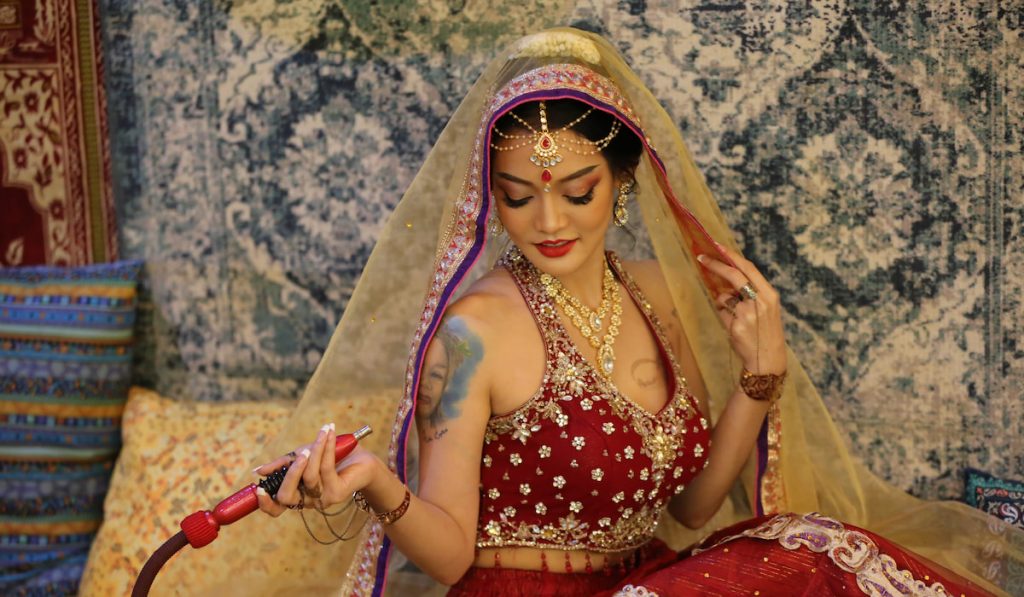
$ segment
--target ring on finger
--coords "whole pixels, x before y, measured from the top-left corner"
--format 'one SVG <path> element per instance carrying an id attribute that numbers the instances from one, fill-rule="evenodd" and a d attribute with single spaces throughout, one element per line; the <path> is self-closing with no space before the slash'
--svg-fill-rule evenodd
<path id="1" fill-rule="evenodd" d="M 748 283 L 739 289 L 740 295 L 741 293 L 743 299 L 756 300 L 758 294 L 751 285 Z"/>
<path id="2" fill-rule="evenodd" d="M 305 502 L 306 491 L 303 485 L 300 483 L 297 488 L 298 494 L 299 494 L 297 503 L 293 504 L 288 504 L 287 507 L 294 510 L 299 510 L 303 509 Z"/>
<path id="3" fill-rule="evenodd" d="M 303 486 L 305 494 L 313 498 L 318 499 L 321 497 L 321 487 L 318 483 L 315 487 L 308 487 L 304 485 Z"/>

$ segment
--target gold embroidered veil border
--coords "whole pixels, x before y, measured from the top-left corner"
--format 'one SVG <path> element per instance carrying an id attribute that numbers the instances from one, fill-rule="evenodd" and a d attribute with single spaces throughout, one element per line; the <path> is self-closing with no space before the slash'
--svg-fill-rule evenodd
<path id="1" fill-rule="evenodd" d="M 396 468 L 406 461 L 408 480 L 415 487 L 415 425 L 410 425 L 404 442 L 402 432 L 411 415 L 417 357 L 445 303 L 491 267 L 503 247 L 500 239 L 482 240 L 486 227 L 485 194 L 480 182 L 489 113 L 528 93 L 564 86 L 610 103 L 635 125 L 638 121 L 665 168 L 664 178 L 648 153 L 638 168 L 636 202 L 644 224 L 634 231 L 636 243 L 621 238 L 611 244 L 625 257 L 658 259 L 712 399 L 713 420 L 736 385 L 738 359 L 731 358 L 726 332 L 719 324 L 691 247 L 707 247 L 705 241 L 681 230 L 665 193 L 674 195 L 718 242 L 736 248 L 733 237 L 671 119 L 611 45 L 597 35 L 560 28 L 522 39 L 491 62 L 454 114 L 385 227 L 337 329 L 290 422 L 275 441 L 253 457 L 259 463 L 311 440 L 322 423 L 334 421 L 341 432 L 372 424 L 375 432 L 363 443 Z M 1007 567 L 1023 567 L 1024 534 L 962 504 L 922 502 L 885 483 L 854 460 L 795 355 L 791 354 L 786 392 L 772 415 L 766 470 L 758 493 L 754 458 L 723 508 L 704 529 L 689 531 L 665 517 L 658 534 L 680 549 L 719 528 L 751 516 L 758 495 L 767 511 L 818 512 L 874 531 L 990 588 L 1005 578 Z M 155 588 L 170 587 L 185 594 L 260 594 L 341 589 L 345 594 L 372 595 L 380 571 L 378 555 L 383 535 L 380 526 L 369 524 L 357 540 L 325 548 L 309 539 L 298 516 L 288 513 L 278 519 L 252 515 L 241 528 L 225 528 L 221 539 L 204 550 L 185 550 L 162 572 Z M 411 570 L 400 553 L 391 550 L 387 594 L 420 594 L 439 587 L 424 575 Z M 561 64 L 578 65 L 607 77 L 613 87 L 586 86 L 599 78 L 570 83 L 526 81 L 521 76 L 541 67 Z M 239 484 L 250 481 L 250 471 L 236 472 Z M 613 100 L 618 91 L 624 97 L 621 106 Z"/>

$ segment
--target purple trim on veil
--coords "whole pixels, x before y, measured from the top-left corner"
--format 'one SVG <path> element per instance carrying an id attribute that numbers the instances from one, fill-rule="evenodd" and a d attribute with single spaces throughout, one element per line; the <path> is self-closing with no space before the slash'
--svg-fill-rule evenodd
<path id="1" fill-rule="evenodd" d="M 757 456 L 756 471 L 755 494 L 755 502 L 754 507 L 756 516 L 764 516 L 762 480 L 767 469 L 768 451 L 768 432 L 770 415 L 766 415 L 758 434 L 756 442 Z"/>
<path id="2" fill-rule="evenodd" d="M 487 209 L 481 209 L 476 219 L 476 228 L 474 234 L 474 241 L 467 254 L 442 292 L 436 309 L 416 353 L 413 377 L 411 383 L 413 403 L 402 424 L 397 443 L 396 464 L 396 473 L 403 484 L 407 482 L 407 467 L 406 456 L 409 428 L 415 414 L 415 405 L 419 382 L 426 351 L 439 325 L 443 314 L 452 295 L 475 264 L 485 244 L 484 233 L 486 226 Z M 379 597 L 386 585 L 387 567 L 391 549 L 391 539 L 385 534 L 378 556 L 374 587 L 372 597 Z M 481 200 L 488 203 L 488 198 L 484 192 Z"/>

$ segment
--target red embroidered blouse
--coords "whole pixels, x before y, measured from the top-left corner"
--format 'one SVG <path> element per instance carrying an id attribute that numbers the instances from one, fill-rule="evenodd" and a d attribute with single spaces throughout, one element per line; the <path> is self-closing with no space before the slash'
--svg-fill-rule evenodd
<path id="1" fill-rule="evenodd" d="M 492 418 L 487 425 L 482 456 L 480 510 L 477 532 L 477 547 L 525 546 L 553 549 L 611 552 L 639 547 L 651 539 L 664 506 L 707 464 L 706 453 L 710 440 L 709 422 L 701 415 L 651 307 L 613 253 L 608 255 L 611 267 L 647 320 L 659 346 L 666 371 L 673 371 L 671 398 L 658 413 L 650 413 L 619 392 L 612 383 L 601 377 L 577 350 L 560 321 L 554 304 L 541 287 L 537 270 L 515 250 L 500 262 L 511 272 L 535 318 L 546 347 L 546 366 L 542 384 L 528 401 L 513 412 Z"/>

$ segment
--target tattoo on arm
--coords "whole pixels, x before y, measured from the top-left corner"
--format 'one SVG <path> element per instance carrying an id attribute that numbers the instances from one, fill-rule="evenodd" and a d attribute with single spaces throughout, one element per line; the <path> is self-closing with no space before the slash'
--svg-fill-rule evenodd
<path id="1" fill-rule="evenodd" d="M 479 337 L 467 327 L 464 321 L 457 316 L 445 320 L 433 340 L 434 344 L 431 356 L 424 368 L 417 397 L 416 415 L 422 441 L 426 443 L 442 438 L 448 431 L 448 421 L 459 416 L 462 402 L 467 398 L 469 383 L 483 356 L 483 348 Z"/>

